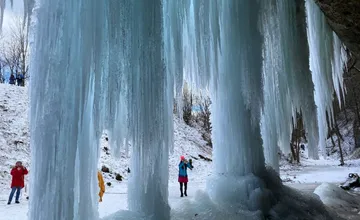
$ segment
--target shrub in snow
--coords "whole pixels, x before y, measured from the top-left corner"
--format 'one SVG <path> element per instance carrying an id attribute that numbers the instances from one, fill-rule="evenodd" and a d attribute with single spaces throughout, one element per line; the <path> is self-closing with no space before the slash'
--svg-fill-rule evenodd
<path id="1" fill-rule="evenodd" d="M 115 179 L 119 181 L 122 181 L 123 177 L 119 174 L 116 174 L 116 175 Z"/>
<path id="2" fill-rule="evenodd" d="M 103 165 L 101 169 L 102 172 L 106 173 L 110 173 L 110 172 L 109 168 L 104 165 Z"/>

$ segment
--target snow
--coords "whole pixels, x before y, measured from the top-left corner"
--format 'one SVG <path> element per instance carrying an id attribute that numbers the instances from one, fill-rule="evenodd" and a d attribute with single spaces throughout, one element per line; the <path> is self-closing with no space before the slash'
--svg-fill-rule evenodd
<path id="1" fill-rule="evenodd" d="M 310 160 L 304 159 L 301 161 L 301 165 L 292 165 L 288 164 L 282 166 L 280 170 L 282 178 L 284 182 L 293 183 L 318 183 L 318 184 L 323 182 L 334 183 L 338 184 L 346 179 L 348 173 L 360 173 L 360 160 L 347 160 L 345 166 L 339 166 L 340 163 L 339 160 Z"/>
<path id="2" fill-rule="evenodd" d="M 7 85 L 9 84 L 0 84 L 0 192 L 4 187 L 8 187 L 10 176 L 10 170 L 17 160 L 23 161 L 24 166 L 29 168 L 30 162 L 30 150 L 29 146 L 30 138 L 29 133 L 28 110 L 29 101 L 27 93 L 27 88 Z"/>

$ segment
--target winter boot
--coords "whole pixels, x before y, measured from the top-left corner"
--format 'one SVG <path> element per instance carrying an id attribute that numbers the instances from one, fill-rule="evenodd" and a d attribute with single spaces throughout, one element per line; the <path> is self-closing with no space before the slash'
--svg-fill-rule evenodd
<path id="1" fill-rule="evenodd" d="M 180 186 L 180 190 L 181 194 L 180 197 L 183 197 L 183 189 L 181 184 Z"/>
<path id="2" fill-rule="evenodd" d="M 20 202 L 19 201 L 15 201 L 15 203 L 19 204 Z"/>
<path id="3" fill-rule="evenodd" d="M 8 205 L 12 204 L 11 203 L 10 200 L 7 204 Z"/>

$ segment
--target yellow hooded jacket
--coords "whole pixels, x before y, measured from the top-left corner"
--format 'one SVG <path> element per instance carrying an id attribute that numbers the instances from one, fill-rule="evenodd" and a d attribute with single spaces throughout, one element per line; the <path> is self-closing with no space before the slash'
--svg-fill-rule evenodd
<path id="1" fill-rule="evenodd" d="M 99 201 L 100 202 L 102 202 L 102 198 L 105 191 L 105 187 L 103 177 L 100 171 L 98 171 L 98 184 L 100 189 L 99 194 L 98 194 L 100 198 Z"/>

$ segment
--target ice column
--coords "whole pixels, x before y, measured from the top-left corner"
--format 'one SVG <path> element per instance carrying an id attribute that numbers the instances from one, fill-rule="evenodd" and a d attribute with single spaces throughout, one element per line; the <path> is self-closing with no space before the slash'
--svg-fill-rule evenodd
<path id="1" fill-rule="evenodd" d="M 288 154 L 290 151 L 290 146 L 292 130 L 292 118 L 296 118 L 296 112 L 302 113 L 309 143 L 310 149 L 316 149 L 317 132 L 316 121 L 313 117 L 316 111 L 313 94 L 313 85 L 309 69 L 308 52 L 307 48 L 300 45 L 307 45 L 305 27 L 305 13 L 304 4 L 298 1 L 273 0 L 273 1 L 262 1 L 262 24 L 261 28 L 264 35 L 263 60 L 264 102 L 264 108 L 262 114 L 261 124 L 266 162 L 278 171 L 278 144 L 283 153 Z"/>
<path id="2" fill-rule="evenodd" d="M 315 87 L 314 97 L 317 108 L 317 117 L 319 133 L 319 141 L 318 145 L 323 155 L 325 154 L 325 149 L 326 145 L 325 140 L 327 139 L 328 127 L 326 118 L 328 113 L 330 117 L 330 124 L 333 120 L 333 111 L 332 104 L 334 87 L 339 100 L 341 100 L 340 93 L 343 87 L 341 75 L 343 74 L 343 64 L 344 60 L 342 60 L 340 44 L 336 40 L 336 38 L 334 43 L 334 34 L 327 23 L 326 18 L 314 1 L 310 0 L 306 0 L 307 22 L 308 25 L 307 32 L 310 51 L 310 69 L 312 72 L 312 77 Z"/>
<path id="3" fill-rule="evenodd" d="M 99 117 L 93 117 L 94 93 L 94 73 L 101 64 L 101 52 L 97 46 L 103 41 L 101 32 L 97 31 L 105 25 L 105 4 L 99 1 L 77 2 L 57 0 L 40 0 L 36 13 L 37 17 L 31 55 L 31 107 L 30 114 L 31 136 L 31 150 L 33 162 L 31 169 L 31 189 L 29 219 L 51 219 L 55 220 L 70 219 L 97 219 L 96 202 L 96 172 L 98 153 L 97 138 L 95 126 L 99 125 Z M 75 178 L 75 171 L 80 174 L 80 178 Z M 80 182 L 86 185 L 80 187 Z"/>
<path id="4" fill-rule="evenodd" d="M 214 153 L 214 165 L 217 173 L 224 173 L 228 175 L 241 176 L 251 173 L 257 174 L 263 171 L 264 167 L 264 160 L 262 146 L 262 141 L 260 136 L 259 121 L 260 117 L 259 110 L 262 105 L 261 62 L 261 54 L 262 38 L 258 30 L 259 14 L 260 7 L 257 1 L 222 1 L 217 1 L 218 7 L 222 9 L 219 13 L 220 33 L 219 37 L 222 51 L 219 57 L 219 72 L 213 79 L 212 99 L 213 101 L 212 110 Z"/>
<path id="5" fill-rule="evenodd" d="M 129 208 L 133 211 L 143 212 L 148 215 L 152 215 L 153 220 L 165 220 L 170 219 L 170 208 L 168 204 L 168 164 L 169 148 L 173 143 L 172 135 L 173 131 L 172 122 L 173 96 L 173 77 L 166 72 L 164 60 L 163 45 L 163 9 L 161 0 L 156 0 L 152 1 L 133 1 L 132 6 L 131 37 L 131 74 L 128 81 L 130 96 L 129 110 L 131 127 L 130 132 L 132 139 L 132 161 L 131 165 L 133 175 L 129 181 Z"/>

